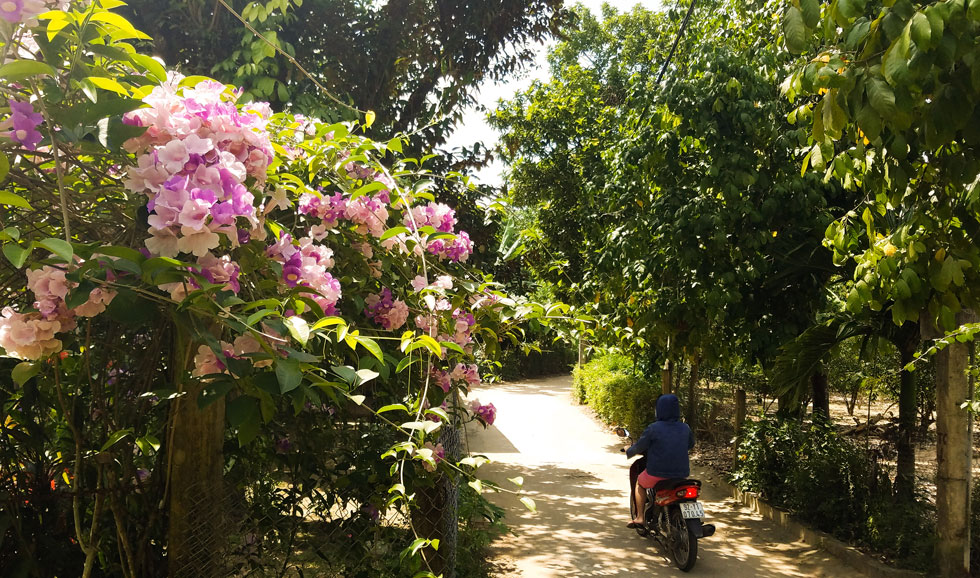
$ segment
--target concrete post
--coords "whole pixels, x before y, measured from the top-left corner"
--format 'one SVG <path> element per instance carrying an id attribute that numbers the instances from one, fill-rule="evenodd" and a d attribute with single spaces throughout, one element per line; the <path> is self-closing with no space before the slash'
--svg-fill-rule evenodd
<path id="1" fill-rule="evenodd" d="M 970 557 L 970 508 L 972 463 L 972 417 L 967 409 L 960 406 L 972 397 L 967 374 L 969 351 L 967 344 L 954 341 L 936 355 L 937 435 L 937 527 L 938 541 L 936 554 L 941 578 L 961 578 L 969 575 Z M 971 312 L 962 312 L 956 318 L 957 324 L 975 322 L 976 316 Z"/>

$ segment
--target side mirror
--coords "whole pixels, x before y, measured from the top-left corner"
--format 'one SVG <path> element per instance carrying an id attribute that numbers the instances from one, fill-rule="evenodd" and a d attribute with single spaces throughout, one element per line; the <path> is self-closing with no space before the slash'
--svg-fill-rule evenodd
<path id="1" fill-rule="evenodd" d="M 620 427 L 615 428 L 615 433 L 620 437 L 629 437 L 629 431 L 625 428 L 620 426 Z"/>

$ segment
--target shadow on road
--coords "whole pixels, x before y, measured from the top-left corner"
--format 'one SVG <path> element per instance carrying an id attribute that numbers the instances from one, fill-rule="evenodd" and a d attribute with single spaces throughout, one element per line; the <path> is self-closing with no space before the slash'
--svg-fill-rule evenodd
<path id="1" fill-rule="evenodd" d="M 471 424 L 466 435 L 470 451 L 487 454 L 494 462 L 481 468 L 481 476 L 508 488 L 516 488 L 507 478 L 524 477 L 524 494 L 536 501 L 538 512 L 528 512 L 514 493 L 489 494 L 490 499 L 507 510 L 506 523 L 516 534 L 501 538 L 494 546 L 497 557 L 508 570 L 500 578 L 616 577 L 687 576 L 717 576 L 725 578 L 760 578 L 853 575 L 853 571 L 823 551 L 814 549 L 787 535 L 731 498 L 725 488 L 712 484 L 708 472 L 694 471 L 705 483 L 702 498 L 709 520 L 719 528 L 715 536 L 701 542 L 697 565 L 690 574 L 684 574 L 671 564 L 655 542 L 624 527 L 629 520 L 628 462 L 618 450 L 626 444 L 572 402 L 569 375 L 520 383 L 493 384 L 473 393 L 484 402 L 493 402 L 498 410 L 497 425 L 486 430 Z"/>

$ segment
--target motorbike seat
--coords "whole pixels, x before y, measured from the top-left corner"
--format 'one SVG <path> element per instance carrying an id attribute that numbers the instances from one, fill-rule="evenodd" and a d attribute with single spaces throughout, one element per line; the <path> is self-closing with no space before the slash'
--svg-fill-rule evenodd
<path id="1" fill-rule="evenodd" d="M 673 489 L 683 486 L 688 486 L 692 485 L 701 488 L 701 480 L 680 478 L 673 478 L 671 479 L 661 480 L 652 488 L 654 492 Z"/>

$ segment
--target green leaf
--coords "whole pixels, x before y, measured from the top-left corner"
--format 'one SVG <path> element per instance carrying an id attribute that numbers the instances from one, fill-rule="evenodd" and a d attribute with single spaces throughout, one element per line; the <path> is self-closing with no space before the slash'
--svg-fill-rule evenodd
<path id="1" fill-rule="evenodd" d="M 137 53 L 130 55 L 130 59 L 138 66 L 145 70 L 150 77 L 158 82 L 162 82 L 166 81 L 167 73 L 163 65 L 153 58 L 147 55 Z"/>
<path id="2" fill-rule="evenodd" d="M 72 20 L 70 20 L 64 12 L 59 12 L 62 16 L 63 17 L 50 19 L 46 28 L 46 33 L 49 44 L 57 36 L 59 32 L 71 24 L 72 24 Z"/>
<path id="3" fill-rule="evenodd" d="M 801 0 L 800 4 L 804 25 L 809 29 L 815 28 L 818 25 L 820 16 L 820 5 L 818 0 Z"/>
<path id="4" fill-rule="evenodd" d="M 110 448 L 123 439 L 132 435 L 134 431 L 130 428 L 126 428 L 121 430 L 120 430 L 113 433 L 101 448 L 99 452 L 103 452 Z"/>
<path id="5" fill-rule="evenodd" d="M 150 36 L 138 30 L 125 18 L 118 14 L 105 11 L 107 12 L 97 12 L 91 17 L 91 21 L 96 22 L 102 22 L 111 25 L 117 29 L 110 31 L 110 37 L 114 40 L 122 40 L 131 38 L 135 38 L 145 40 L 153 40 Z"/>
<path id="6" fill-rule="evenodd" d="M 33 207 L 23 198 L 9 191 L 0 191 L 0 205 L 4 205 L 20 207 L 33 210 Z M 0 155 L 3 159 L 0 163 L 0 180 L 1 182 L 9 171 L 9 166 L 7 163 L 5 155 Z"/>
<path id="7" fill-rule="evenodd" d="M 87 302 L 91 293 L 97 286 L 95 283 L 89 280 L 85 280 L 76 287 L 77 288 L 72 289 L 66 301 L 66 305 L 68 309 L 73 309 Z"/>
<path id="8" fill-rule="evenodd" d="M 26 261 L 31 251 L 22 247 L 16 243 L 7 243 L 3 245 L 2 252 L 13 265 L 18 269 L 22 267 Z"/>
<path id="9" fill-rule="evenodd" d="M 71 264 L 73 261 L 73 257 L 74 253 L 71 244 L 63 240 L 55 238 L 47 238 L 37 242 L 37 245 L 47 249 L 59 257 L 67 263 Z"/>
<path id="10" fill-rule="evenodd" d="M 384 241 L 393 237 L 400 234 L 408 234 L 412 232 L 407 227 L 401 226 L 397 226 L 388 229 L 384 232 L 380 238 L 381 241 Z"/>
<path id="11" fill-rule="evenodd" d="M 310 327 L 311 331 L 316 331 L 316 330 L 335 325 L 346 324 L 345 319 L 338 317 L 324 317 L 315 322 L 311 328 Z"/>
<path id="12" fill-rule="evenodd" d="M 10 167 L 9 161 L 5 153 L 0 152 L 0 182 L 1 184 L 9 173 Z"/>
<path id="13" fill-rule="evenodd" d="M 533 513 L 537 513 L 535 501 L 527 496 L 520 498 L 520 502 L 530 511 Z"/>
<path id="14" fill-rule="evenodd" d="M 388 186 L 384 183 L 379 181 L 375 181 L 360 187 L 351 193 L 351 200 L 378 190 L 387 189 Z"/>
<path id="15" fill-rule="evenodd" d="M 866 84 L 866 90 L 871 106 L 883 117 L 887 119 L 893 118 L 897 111 L 894 92 L 888 83 L 878 78 L 870 78 Z"/>
<path id="16" fill-rule="evenodd" d="M 309 339 L 310 333 L 310 327 L 306 321 L 301 317 L 297 316 L 292 316 L 284 320 L 286 326 L 293 338 L 297 340 L 301 344 L 305 346 Z"/>
<path id="17" fill-rule="evenodd" d="M 888 83 L 894 86 L 900 78 L 908 70 L 908 57 L 910 49 L 910 29 L 908 25 L 895 40 L 885 52 L 882 58 L 882 73 Z"/>
<path id="18" fill-rule="evenodd" d="M 788 5 L 783 16 L 783 28 L 786 47 L 790 52 L 799 54 L 805 51 L 806 47 L 806 28 L 804 24 L 803 15 L 800 9 L 792 5 Z"/>
<path id="19" fill-rule="evenodd" d="M 383 363 L 384 359 L 383 352 L 377 342 L 370 338 L 361 336 L 354 336 L 355 341 L 366 349 L 376 358 Z"/>
<path id="20" fill-rule="evenodd" d="M 17 59 L 0 66 L 0 78 L 12 81 L 24 80 L 31 77 L 44 75 L 57 76 L 56 71 L 49 65 L 43 62 L 26 59 Z"/>
<path id="21" fill-rule="evenodd" d="M 124 96 L 128 96 L 130 92 L 117 81 L 111 78 L 105 77 L 91 76 L 86 79 L 99 88 L 111 91 Z"/>
<path id="22" fill-rule="evenodd" d="M 927 50 L 931 43 L 931 28 L 930 23 L 926 15 L 921 12 L 917 12 L 913 17 L 910 24 L 911 39 L 920 50 Z"/>
<path id="23" fill-rule="evenodd" d="M 403 404 L 390 404 L 382 407 L 375 412 L 375 413 L 379 414 L 391 411 L 399 410 L 408 413 L 408 408 Z"/>
<path id="24" fill-rule="evenodd" d="M 292 359 L 278 359 L 275 365 L 275 371 L 280 388 L 280 392 L 284 394 L 298 387 L 301 383 L 303 379 L 303 374 L 300 368 L 300 362 Z"/>
<path id="25" fill-rule="evenodd" d="M 11 373 L 11 376 L 15 384 L 22 386 L 39 373 L 41 369 L 41 364 L 36 364 L 24 361 L 15 366 Z"/>

